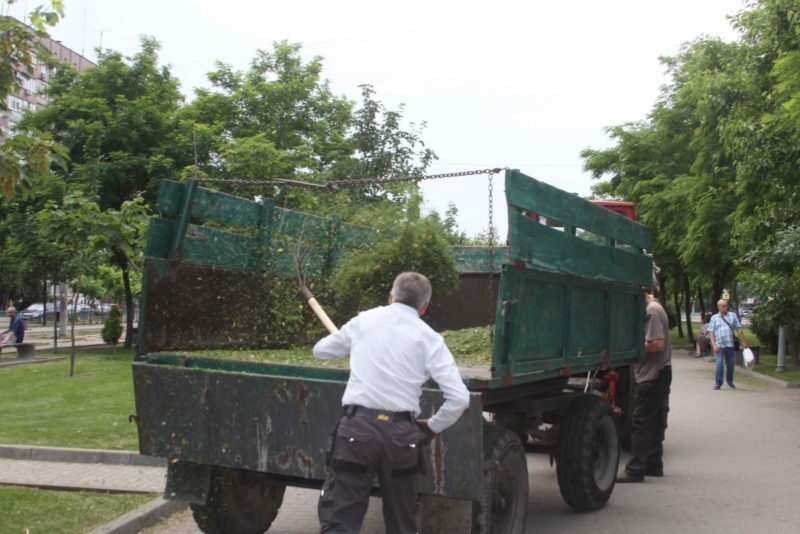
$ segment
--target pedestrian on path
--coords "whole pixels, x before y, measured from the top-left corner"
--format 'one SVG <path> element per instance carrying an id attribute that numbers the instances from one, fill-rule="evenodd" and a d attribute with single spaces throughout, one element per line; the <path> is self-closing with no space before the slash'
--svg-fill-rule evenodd
<path id="1" fill-rule="evenodd" d="M 636 386 L 633 413 L 631 443 L 632 456 L 625 468 L 624 473 L 617 477 L 618 483 L 629 483 L 644 482 L 645 475 L 659 477 L 663 476 L 663 444 L 669 407 L 669 394 L 672 377 L 671 356 L 671 348 L 668 319 L 664 309 L 651 293 L 646 293 L 646 310 L 648 318 L 645 339 L 645 357 L 634 366 Z"/>
<path id="2" fill-rule="evenodd" d="M 711 334 L 711 341 L 716 360 L 715 390 L 719 390 L 723 382 L 723 363 L 725 368 L 725 377 L 729 388 L 736 389 L 733 381 L 736 351 L 740 350 L 738 344 L 739 340 L 735 338 L 735 330 L 740 337 L 743 349 L 748 347 L 741 324 L 736 314 L 730 311 L 728 300 L 718 300 L 718 313 L 712 316 L 709 326 Z"/>
<path id="3" fill-rule="evenodd" d="M 333 447 L 328 474 L 319 498 L 318 511 L 322 532 L 353 533 L 360 531 L 367 508 L 373 481 L 376 474 L 382 491 L 385 532 L 401 534 L 417 532 L 416 486 L 419 438 L 416 418 L 421 412 L 419 401 L 424 383 L 430 378 L 434 379 L 444 394 L 445 401 L 430 419 L 419 422 L 429 438 L 456 423 L 469 404 L 469 394 L 461 378 L 453 358 L 442 337 L 420 319 L 429 306 L 432 290 L 429 280 L 419 273 L 405 272 L 396 277 L 388 300 L 390 304 L 363 312 L 343 326 L 341 330 L 322 339 L 313 348 L 314 357 L 321 359 L 343 358 L 350 354 L 350 376 L 342 399 L 343 411 L 333 435 Z"/>

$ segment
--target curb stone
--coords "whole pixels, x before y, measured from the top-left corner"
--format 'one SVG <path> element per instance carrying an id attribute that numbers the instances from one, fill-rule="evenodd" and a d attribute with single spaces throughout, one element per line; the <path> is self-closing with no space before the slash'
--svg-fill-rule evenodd
<path id="1" fill-rule="evenodd" d="M 92 530 L 89 534 L 136 534 L 142 530 L 153 526 L 165 518 L 188 507 L 187 502 L 175 500 L 166 500 L 162 496 L 139 507 L 96 529 Z"/>
<path id="2" fill-rule="evenodd" d="M 800 388 L 800 384 L 789 382 L 767 375 L 758 372 L 753 370 L 741 367 L 737 367 L 736 371 L 752 377 L 758 379 L 780 386 L 787 388 Z"/>
<path id="3" fill-rule="evenodd" d="M 0 444 L 0 458 L 24 460 L 81 463 L 97 463 L 111 465 L 131 465 L 147 467 L 163 467 L 167 465 L 167 459 L 142 455 L 135 451 L 47 447 L 23 445 L 8 445 Z"/>

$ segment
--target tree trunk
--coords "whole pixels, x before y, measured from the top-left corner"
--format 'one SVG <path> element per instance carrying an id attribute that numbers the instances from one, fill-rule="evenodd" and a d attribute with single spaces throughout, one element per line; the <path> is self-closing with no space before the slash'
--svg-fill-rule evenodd
<path id="1" fill-rule="evenodd" d="M 683 277 L 684 305 L 685 319 L 686 321 L 687 337 L 690 341 L 694 339 L 693 331 L 691 321 L 692 306 L 690 282 L 688 277 L 684 272 Z"/>
<path id="2" fill-rule="evenodd" d="M 680 317 L 681 301 L 679 298 L 679 294 L 678 290 L 673 292 L 674 307 L 676 315 L 676 322 L 678 330 L 678 335 L 681 339 L 684 337 L 681 318 Z"/>
<path id="3" fill-rule="evenodd" d="M 133 300 L 130 281 L 129 268 L 126 261 L 125 267 L 122 270 L 124 288 L 125 292 L 125 301 L 127 313 L 126 316 L 126 332 L 124 344 L 124 348 L 131 348 L 133 343 L 133 319 L 134 317 Z"/>
<path id="4" fill-rule="evenodd" d="M 80 291 L 80 273 L 77 278 L 76 286 L 76 290 L 73 296 L 73 304 L 72 302 L 73 312 L 71 322 L 71 340 L 70 363 L 70 377 L 74 376 L 74 366 L 76 353 L 75 336 L 75 325 L 77 318 L 77 304 Z M 65 313 L 67 311 L 65 305 Z"/>
<path id="5" fill-rule="evenodd" d="M 722 286 L 722 282 L 714 279 L 712 290 L 712 298 L 711 309 L 713 313 L 717 313 L 719 310 L 717 305 L 720 299 L 721 299 L 723 287 Z"/>
<path id="6" fill-rule="evenodd" d="M 46 322 L 48 297 L 47 286 L 47 280 L 45 279 L 43 283 L 44 291 L 43 290 L 44 297 L 43 301 L 44 307 L 44 311 L 42 321 L 42 326 L 46 326 L 47 324 Z"/>
<path id="7" fill-rule="evenodd" d="M 704 302 L 702 288 L 698 283 L 697 290 L 697 295 L 700 306 L 701 319 L 701 323 L 704 322 L 704 318 L 706 314 L 706 307 Z"/>

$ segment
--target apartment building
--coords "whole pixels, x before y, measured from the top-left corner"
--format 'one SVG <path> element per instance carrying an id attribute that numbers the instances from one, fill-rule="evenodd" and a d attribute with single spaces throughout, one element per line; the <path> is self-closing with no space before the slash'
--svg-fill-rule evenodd
<path id="1" fill-rule="evenodd" d="M 9 94 L 7 100 L 7 110 L 0 110 L 0 140 L 8 136 L 13 125 L 20 121 L 25 111 L 38 109 L 47 105 L 48 98 L 44 91 L 49 84 L 51 72 L 45 61 L 37 60 L 34 65 L 33 72 L 29 73 L 23 65 L 17 65 L 16 73 L 21 86 L 17 92 Z M 49 50 L 53 58 L 64 64 L 70 65 L 78 71 L 82 71 L 95 64 L 83 56 L 57 41 L 46 38 L 41 41 L 44 47 Z"/>

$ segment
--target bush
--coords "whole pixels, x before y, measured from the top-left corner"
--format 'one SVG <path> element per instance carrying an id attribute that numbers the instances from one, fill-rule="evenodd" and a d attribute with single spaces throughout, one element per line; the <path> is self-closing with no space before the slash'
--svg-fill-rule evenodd
<path id="1" fill-rule="evenodd" d="M 121 312 L 117 306 L 112 306 L 104 323 L 101 333 L 103 341 L 107 344 L 116 346 L 118 342 L 123 330 L 121 322 L 122 318 Z"/>
<path id="2" fill-rule="evenodd" d="M 402 272 L 415 271 L 424 275 L 430 280 L 435 298 L 447 295 L 458 286 L 458 271 L 445 235 L 441 227 L 434 220 L 424 219 L 405 224 L 399 232 L 389 236 L 369 248 L 359 250 L 350 257 L 339 267 L 332 280 L 332 286 L 337 294 L 339 302 L 350 302 L 358 311 L 385 304 L 395 277 Z"/>

